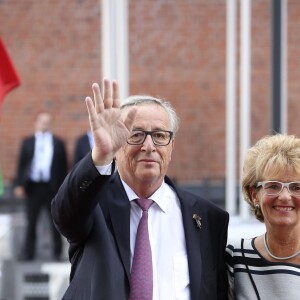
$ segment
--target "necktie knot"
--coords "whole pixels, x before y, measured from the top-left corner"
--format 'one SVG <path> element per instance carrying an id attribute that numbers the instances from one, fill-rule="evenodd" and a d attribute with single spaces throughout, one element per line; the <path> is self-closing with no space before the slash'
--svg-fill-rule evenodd
<path id="1" fill-rule="evenodd" d="M 137 204 L 141 207 L 143 211 L 148 211 L 148 210 L 150 207 L 154 202 L 153 200 L 149 199 L 139 199 L 141 198 L 135 200 Z"/>

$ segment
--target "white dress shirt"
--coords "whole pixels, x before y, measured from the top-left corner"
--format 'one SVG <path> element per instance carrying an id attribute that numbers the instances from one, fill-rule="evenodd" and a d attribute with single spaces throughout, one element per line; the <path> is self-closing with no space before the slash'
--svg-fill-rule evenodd
<path id="1" fill-rule="evenodd" d="M 35 144 L 33 160 L 32 162 L 30 176 L 31 180 L 37 182 L 47 182 L 50 180 L 51 172 L 51 167 L 53 155 L 53 135 L 49 132 L 41 133 L 43 132 L 35 132 Z"/>
<path id="2" fill-rule="evenodd" d="M 150 197 L 155 203 L 149 208 L 148 215 L 149 237 L 152 251 L 153 271 L 153 299 L 167 300 L 179 299 L 181 300 L 190 299 L 189 280 L 189 273 L 187 257 L 185 237 L 184 233 L 182 215 L 179 200 L 173 190 L 164 182 L 159 189 Z M 142 209 L 132 200 L 139 198 L 128 185 L 122 181 L 131 204 L 130 231 L 131 264 L 133 259 L 135 242 L 138 224 L 142 215 Z"/>

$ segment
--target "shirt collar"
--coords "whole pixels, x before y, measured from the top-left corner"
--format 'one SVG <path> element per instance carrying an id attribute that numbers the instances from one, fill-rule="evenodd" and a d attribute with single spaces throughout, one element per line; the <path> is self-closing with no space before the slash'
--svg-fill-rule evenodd
<path id="1" fill-rule="evenodd" d="M 167 185 L 164 180 L 161 186 L 160 186 L 150 198 L 151 199 L 165 212 L 167 212 L 168 194 L 168 185 Z M 121 179 L 123 185 L 126 193 L 129 199 L 129 201 L 132 201 L 138 198 L 139 198 L 133 190 Z"/>
<path id="2" fill-rule="evenodd" d="M 50 131 L 43 132 L 41 131 L 36 131 L 35 133 L 35 137 L 38 138 L 43 138 L 41 137 L 48 138 L 52 137 L 52 135 Z"/>

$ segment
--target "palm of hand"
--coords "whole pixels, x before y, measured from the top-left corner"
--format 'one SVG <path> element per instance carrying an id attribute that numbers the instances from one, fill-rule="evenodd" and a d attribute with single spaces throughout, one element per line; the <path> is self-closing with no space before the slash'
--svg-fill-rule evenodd
<path id="1" fill-rule="evenodd" d="M 113 82 L 111 86 L 108 80 L 104 80 L 103 85 L 103 97 L 101 94 L 100 89 L 98 84 L 94 84 L 92 85 L 94 96 L 94 101 L 89 97 L 86 98 L 86 103 L 89 115 L 90 125 L 94 140 L 94 147 L 92 151 L 92 158 L 95 164 L 100 164 L 100 165 L 109 163 L 115 157 L 115 153 L 125 144 L 130 132 L 134 119 L 136 113 L 136 109 L 132 108 L 121 114 L 119 94 L 117 82 Z"/>
<path id="2" fill-rule="evenodd" d="M 121 118 L 121 113 L 119 108 L 110 108 L 105 110 L 102 112 L 97 114 L 97 118 L 91 121 L 90 125 L 93 133 L 95 146 L 102 150 L 103 155 L 109 153 L 115 153 L 126 141 L 128 137 L 130 131 L 126 126 Z"/>

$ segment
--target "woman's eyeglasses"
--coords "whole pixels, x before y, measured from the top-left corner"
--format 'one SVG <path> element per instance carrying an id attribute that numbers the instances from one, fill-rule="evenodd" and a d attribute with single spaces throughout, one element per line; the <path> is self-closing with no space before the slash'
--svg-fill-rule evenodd
<path id="1" fill-rule="evenodd" d="M 299 197 L 300 197 L 300 182 L 296 181 L 297 182 L 289 182 L 285 183 L 277 181 L 263 181 L 257 183 L 256 187 L 262 187 L 264 191 L 265 191 L 267 195 L 274 196 L 279 195 L 282 191 L 284 187 L 286 187 L 289 193 L 294 196 Z"/>

